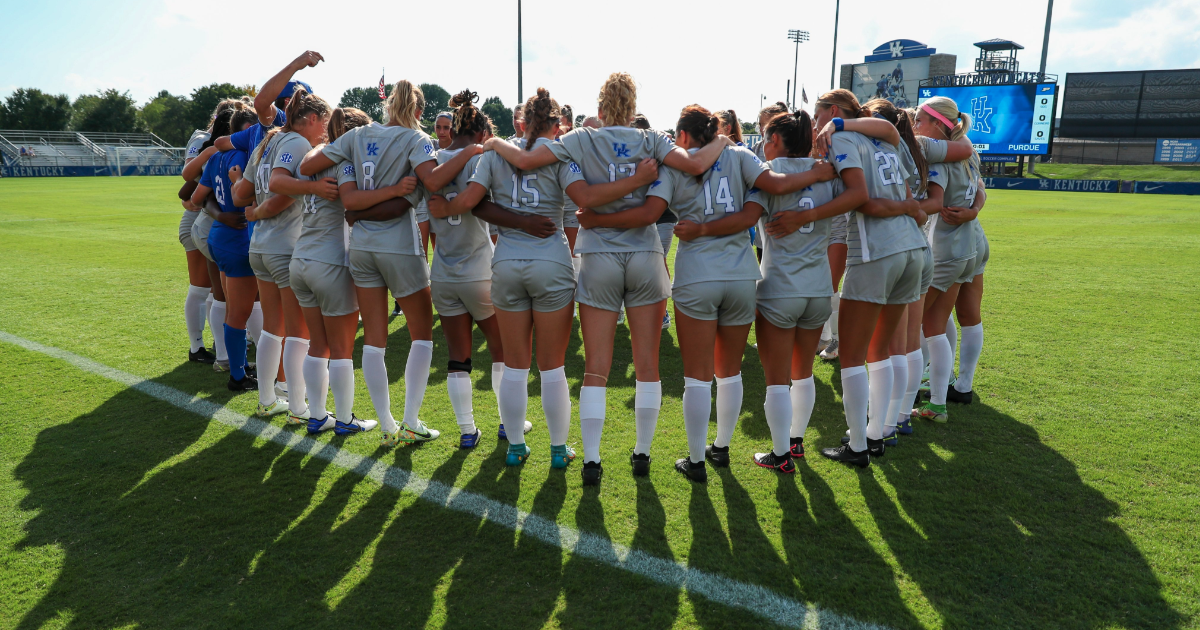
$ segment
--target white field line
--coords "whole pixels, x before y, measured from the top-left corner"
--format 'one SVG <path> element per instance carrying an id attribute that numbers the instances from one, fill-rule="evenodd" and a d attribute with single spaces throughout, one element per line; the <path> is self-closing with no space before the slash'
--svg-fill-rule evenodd
<path id="1" fill-rule="evenodd" d="M 225 424 L 259 438 L 274 442 L 294 451 L 323 459 L 339 467 L 405 493 L 418 495 L 423 500 L 518 531 L 573 554 L 633 573 L 671 587 L 687 589 L 689 593 L 726 606 L 743 609 L 753 614 L 784 626 L 828 630 L 884 630 L 881 626 L 851 619 L 780 595 L 761 587 L 691 568 L 685 563 L 660 558 L 616 543 L 606 538 L 574 529 L 475 493 L 423 478 L 410 472 L 277 427 L 175 389 L 116 369 L 64 350 L 48 346 L 0 331 L 0 340 L 68 363 L 84 371 L 112 380 L 176 407 Z"/>

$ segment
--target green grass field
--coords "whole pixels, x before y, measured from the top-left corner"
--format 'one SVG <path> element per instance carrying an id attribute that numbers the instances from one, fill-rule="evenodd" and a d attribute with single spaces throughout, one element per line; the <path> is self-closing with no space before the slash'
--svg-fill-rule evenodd
<path id="1" fill-rule="evenodd" d="M 662 340 L 664 402 L 650 479 L 634 481 L 626 461 L 634 440 L 632 369 L 627 329 L 619 328 L 602 456 L 607 469 L 601 489 L 582 489 L 577 463 L 565 472 L 550 470 L 536 375 L 530 384 L 533 458 L 522 468 L 505 468 L 487 370 L 476 371 L 475 411 L 486 438 L 474 452 L 460 452 L 444 382 L 445 348 L 440 329 L 423 419 L 448 435 L 421 447 L 379 449 L 376 434 L 319 438 L 326 451 L 304 453 L 187 411 L 56 358 L 0 340 L 0 405 L 10 413 L 0 440 L 0 628 L 366 628 L 775 628 L 694 582 L 666 584 L 627 571 L 622 559 L 603 560 L 606 546 L 572 547 L 554 531 L 511 530 L 502 509 L 489 516 L 444 507 L 388 485 L 328 461 L 339 449 L 486 497 L 599 539 L 741 583 L 832 613 L 805 620 L 810 627 L 859 627 L 854 620 L 898 628 L 1200 628 L 1200 458 L 1197 454 L 1200 389 L 1200 198 L 1008 191 L 991 191 L 983 218 L 992 246 L 985 301 L 986 344 L 975 386 L 980 402 L 953 407 L 949 425 L 925 424 L 861 472 L 811 456 L 789 477 L 754 467 L 750 455 L 769 448 L 761 365 L 751 347 L 744 356 L 745 404 L 732 447 L 735 464 L 694 486 L 670 467 L 687 450 L 681 412 L 682 373 L 674 331 Z M 182 306 L 188 281 L 177 236 L 176 178 L 0 180 L 0 331 L 73 353 L 186 393 L 194 404 L 209 402 L 249 415 L 257 397 L 229 394 L 222 375 L 188 361 Z M 811 452 L 836 443 L 845 428 L 836 366 L 817 366 L 817 406 L 807 439 Z M 394 406 L 401 405 L 408 337 L 398 319 L 387 356 Z M 576 335 L 566 365 L 574 397 L 583 375 L 582 346 Z M 360 373 L 357 412 L 374 417 Z M 275 419 L 285 438 L 297 432 Z M 580 447 L 576 420 L 569 443 Z"/>
<path id="2" fill-rule="evenodd" d="M 1190 165 L 1102 165 L 1042 163 L 1037 165 L 1035 175 L 1026 171 L 1025 177 L 1059 179 L 1096 179 L 1180 182 L 1193 182 L 1200 181 L 1200 166 Z"/>

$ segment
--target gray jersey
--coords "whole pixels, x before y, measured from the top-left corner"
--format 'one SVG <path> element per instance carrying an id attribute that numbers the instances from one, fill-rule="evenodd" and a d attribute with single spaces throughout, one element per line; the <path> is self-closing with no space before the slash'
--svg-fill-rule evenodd
<path id="1" fill-rule="evenodd" d="M 698 178 L 666 166 L 660 168 L 658 180 L 651 185 L 649 195 L 663 198 L 679 219 L 700 223 L 715 221 L 742 210 L 745 197 L 755 181 L 768 167 L 751 152 L 741 147 L 725 147 L 713 167 Z M 698 282 L 736 280 L 757 280 L 761 278 L 748 230 L 723 236 L 704 236 L 688 241 L 680 241 L 675 260 L 674 287 Z"/>
<path id="2" fill-rule="evenodd" d="M 862 170 L 869 198 L 902 201 L 906 199 L 908 173 L 902 164 L 899 152 L 892 144 L 854 132 L 844 131 L 833 134 L 830 151 L 832 163 L 838 172 L 853 168 Z M 847 266 L 879 259 L 899 252 L 925 247 L 920 232 L 912 218 L 902 215 L 883 218 L 866 216 L 856 211 L 851 211 L 847 231 Z"/>
<path id="3" fill-rule="evenodd" d="M 348 250 L 350 229 L 345 220 L 345 209 L 340 199 L 328 200 L 313 193 L 302 197 L 302 228 L 291 257 L 298 259 L 311 260 L 333 265 L 348 266 Z M 344 163 L 329 168 L 309 178 L 314 181 L 326 178 L 335 178 L 339 185 L 355 181 L 355 170 L 352 164 Z"/>
<path id="4" fill-rule="evenodd" d="M 826 297 L 832 295 L 831 275 L 827 253 L 829 237 L 833 221 L 832 217 L 806 224 L 787 236 L 776 238 L 765 232 L 764 225 L 778 218 L 780 213 L 814 208 L 828 203 L 845 190 L 839 179 L 821 182 L 797 192 L 781 195 L 771 195 L 756 189 L 751 191 L 747 199 L 763 206 L 766 211 L 758 226 L 763 238 L 763 253 L 760 269 L 763 280 L 758 283 L 757 295 L 758 299 L 805 297 Z M 785 158 L 774 159 L 767 164 L 773 171 L 784 174 L 801 173 L 811 170 L 817 161 L 810 158 Z"/>
<path id="5" fill-rule="evenodd" d="M 612 126 L 599 129 L 580 127 L 563 135 L 549 146 L 560 161 L 577 163 L 589 185 L 614 181 L 619 177 L 628 177 L 634 174 L 638 162 L 647 157 L 653 158 L 661 163 L 674 147 L 669 137 L 660 132 L 629 127 Z M 630 229 L 608 228 L 580 229 L 576 241 L 575 253 L 652 251 L 662 253 L 662 246 L 654 224 L 639 228 Z M 642 206 L 650 186 L 645 186 L 622 198 L 593 208 L 596 213 L 612 213 Z"/>
<path id="6" fill-rule="evenodd" d="M 197 159 L 202 151 L 202 145 L 210 138 L 211 134 L 205 130 L 194 130 L 186 145 L 185 160 Z"/>
<path id="7" fill-rule="evenodd" d="M 493 264 L 503 260 L 547 260 L 562 264 L 573 269 L 569 244 L 563 229 L 563 202 L 566 187 L 573 183 L 584 180 L 580 167 L 573 162 L 559 162 L 530 171 L 518 171 L 495 152 L 487 152 L 479 160 L 469 182 L 481 184 L 490 191 L 494 203 L 514 213 L 536 214 L 550 218 L 558 228 L 557 233 L 544 239 L 535 237 L 522 230 L 499 227 L 499 236 L 493 256 Z M 554 144 L 543 137 L 535 141 L 535 148 Z M 523 147 L 524 140 L 514 143 Z"/>
<path id="8" fill-rule="evenodd" d="M 356 183 L 360 190 L 371 190 L 396 184 L 404 177 L 415 174 L 415 168 L 422 163 L 435 160 L 433 145 L 429 137 L 423 132 L 399 126 L 385 126 L 373 123 L 367 126 L 352 129 L 322 150 L 323 154 L 336 163 L 349 162 L 354 166 Z M 414 210 L 403 216 L 385 221 L 360 221 L 355 224 L 351 238 L 351 250 L 425 256 Z M 422 192 L 419 188 L 406 197 L 415 209 L 421 199 Z"/>
<path id="9" fill-rule="evenodd" d="M 269 189 L 271 175 L 275 169 L 285 169 L 295 179 L 305 179 L 299 173 L 299 165 L 303 158 L 312 147 L 308 140 L 298 133 L 280 131 L 271 136 L 258 163 L 247 163 L 247 169 L 254 175 L 256 203 L 260 205 L 278 195 Z M 277 214 L 256 222 L 249 249 L 251 253 L 292 255 L 301 231 L 303 195 L 295 195 L 292 204 Z"/>
<path id="10" fill-rule="evenodd" d="M 437 235 L 430 277 L 432 282 L 455 283 L 473 282 L 490 279 L 493 248 L 489 231 L 489 225 L 468 211 L 467 213 L 441 218 L 429 217 L 431 232 Z M 437 192 L 449 201 L 466 189 L 469 180 L 482 155 L 476 155 L 470 159 L 462 171 L 445 187 Z M 458 155 L 462 149 L 452 150 L 444 149 L 437 153 L 438 164 L 444 164 Z"/>
<path id="11" fill-rule="evenodd" d="M 932 248 L 935 263 L 939 263 L 964 260 L 972 258 L 976 255 L 976 235 L 974 226 L 975 220 L 957 225 L 950 225 L 941 220 L 940 216 L 934 214 L 929 221 L 929 241 Z M 977 190 L 979 174 L 968 160 L 958 162 L 944 163 L 938 166 L 946 172 L 946 181 L 943 206 L 948 207 L 959 207 L 968 208 L 973 205 Z"/>

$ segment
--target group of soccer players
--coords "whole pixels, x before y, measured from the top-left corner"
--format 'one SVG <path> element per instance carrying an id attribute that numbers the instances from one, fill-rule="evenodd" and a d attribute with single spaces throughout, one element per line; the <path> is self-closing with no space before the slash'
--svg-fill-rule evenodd
<path id="1" fill-rule="evenodd" d="M 949 99 L 937 97 L 909 111 L 880 98 L 861 105 L 847 90 L 831 90 L 817 101 L 814 116 L 776 104 L 759 112 L 760 143 L 745 148 L 736 114 L 692 105 L 683 108 L 672 135 L 652 130 L 637 110 L 635 82 L 625 73 L 612 73 L 599 92 L 597 115 L 575 129 L 571 112 L 542 87 L 514 112 L 517 136 L 501 139 L 469 89 L 456 94 L 436 120 L 436 139 L 420 130 L 425 97 L 409 80 L 396 82 L 381 122 L 352 107 L 333 107 L 294 75 L 324 60 L 309 50 L 268 80 L 254 99 L 226 99 L 188 143 L 180 240 L 187 254 L 190 285 L 184 307 L 193 360 L 227 372 L 229 390 L 258 392 L 258 416 L 282 415 L 311 433 L 379 431 L 384 446 L 435 440 L 441 433 L 419 419 L 431 366 L 435 306 L 449 355 L 446 384 L 464 449 L 483 439 L 472 408 L 473 325 L 485 335 L 507 464 L 520 466 L 529 456 L 528 373 L 536 355 L 552 468 L 566 468 L 577 456 L 567 442 L 572 412 L 565 362 L 575 316 L 580 319 L 585 365 L 578 407 L 583 447 L 582 482 L 597 485 L 615 331 L 622 320 L 629 328 L 636 378 L 632 474 L 646 476 L 661 403 L 659 344 L 671 297 L 685 383 L 682 405 L 689 452 L 674 468 L 696 482 L 707 480 L 706 462 L 725 467 L 743 400 L 741 365 L 752 324 L 767 383 L 764 408 L 773 448 L 753 457 L 758 466 L 794 473 L 815 402 L 814 357 L 838 360 L 848 435 L 822 456 L 863 467 L 912 430 L 912 418 L 947 422 L 947 402 L 971 403 L 973 374 L 982 348 L 981 299 L 988 245 L 976 218 L 985 201 L 978 160 L 966 135 L 971 120 Z M 405 368 L 403 418 L 393 418 L 385 354 L 393 299 L 412 339 Z M 354 341 L 363 327 L 362 372 L 378 421 L 355 415 Z M 958 376 L 953 380 L 953 311 L 963 331 Z M 716 381 L 716 439 L 708 441 L 714 376 Z M 679 241 L 673 271 L 665 261 L 674 237 Z M 213 353 L 203 346 L 205 320 L 215 340 Z M 256 346 L 256 365 L 246 362 L 248 341 Z M 927 369 L 929 401 L 918 398 Z"/>

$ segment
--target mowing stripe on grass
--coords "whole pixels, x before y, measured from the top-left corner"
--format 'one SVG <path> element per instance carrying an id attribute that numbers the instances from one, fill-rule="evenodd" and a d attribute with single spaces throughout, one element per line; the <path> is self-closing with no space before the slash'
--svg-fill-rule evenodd
<path id="1" fill-rule="evenodd" d="M 474 516 L 525 534 L 578 556 L 631 572 L 668 586 L 685 588 L 691 593 L 723 605 L 744 609 L 756 615 L 785 626 L 828 629 L 883 629 L 877 625 L 857 621 L 787 598 L 761 587 L 691 568 L 686 564 L 653 556 L 590 533 L 583 532 L 486 497 L 439 482 L 425 479 L 408 471 L 288 431 L 178 390 L 116 369 L 64 350 L 48 346 L 0 331 L 0 340 L 68 363 L 82 370 L 114 381 L 182 409 L 225 424 L 259 438 L 271 441 L 292 450 L 328 461 L 334 465 L 400 491 L 453 510 Z"/>

